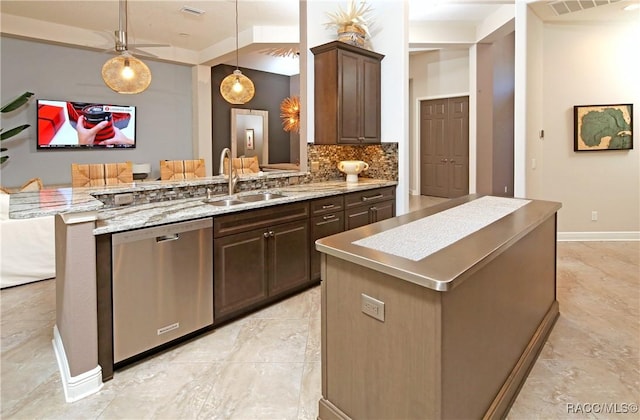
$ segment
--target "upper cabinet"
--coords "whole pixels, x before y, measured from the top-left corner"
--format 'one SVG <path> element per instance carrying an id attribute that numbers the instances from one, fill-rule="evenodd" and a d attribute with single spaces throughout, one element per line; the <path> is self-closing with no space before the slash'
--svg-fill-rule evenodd
<path id="1" fill-rule="evenodd" d="M 319 144 L 363 144 L 380 143 L 381 119 L 381 86 L 380 71 L 383 55 L 338 41 L 334 41 L 310 49 L 314 55 L 315 103 L 315 134 L 314 143 Z"/>

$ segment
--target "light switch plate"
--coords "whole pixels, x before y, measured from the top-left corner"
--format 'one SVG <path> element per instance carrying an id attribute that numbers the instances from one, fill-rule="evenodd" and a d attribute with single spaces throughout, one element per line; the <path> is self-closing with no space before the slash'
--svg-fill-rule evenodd
<path id="1" fill-rule="evenodd" d="M 361 306 L 362 312 L 380 321 L 384 322 L 385 316 L 385 304 L 381 301 L 362 293 L 361 296 Z"/>

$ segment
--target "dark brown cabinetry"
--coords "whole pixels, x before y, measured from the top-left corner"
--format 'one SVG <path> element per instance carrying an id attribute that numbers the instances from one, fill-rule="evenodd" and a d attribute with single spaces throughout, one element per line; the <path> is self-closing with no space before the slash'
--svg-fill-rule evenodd
<path id="1" fill-rule="evenodd" d="M 224 321 L 265 303 L 309 282 L 309 214 L 307 201 L 226 215 L 214 218 L 214 323 Z"/>
<path id="2" fill-rule="evenodd" d="M 315 248 L 315 240 L 344 231 L 344 197 L 341 195 L 317 199 L 310 201 L 311 217 L 310 225 L 311 233 L 311 239 L 310 250 L 311 258 L 310 262 L 311 270 L 311 281 L 320 280 L 321 254 Z"/>
<path id="3" fill-rule="evenodd" d="M 345 195 L 345 230 L 347 230 L 359 227 L 395 216 L 395 187 L 388 187 L 371 190 L 352 193 Z"/>
<path id="4" fill-rule="evenodd" d="M 384 55 L 337 41 L 311 48 L 314 55 L 315 111 L 315 134 L 314 143 L 319 144 L 355 144 L 380 143 L 381 109 L 381 94 L 380 65 Z"/>

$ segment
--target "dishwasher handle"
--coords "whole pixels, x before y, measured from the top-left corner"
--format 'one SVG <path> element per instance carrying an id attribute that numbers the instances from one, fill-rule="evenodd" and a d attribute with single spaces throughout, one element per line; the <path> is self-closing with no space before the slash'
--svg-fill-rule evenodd
<path id="1" fill-rule="evenodd" d="M 176 232 L 176 234 L 165 235 L 156 237 L 156 243 L 160 243 L 165 242 L 178 240 L 180 236 Z"/>
<path id="2" fill-rule="evenodd" d="M 180 222 L 164 225 L 114 233 L 112 236 L 112 246 L 149 239 L 154 240 L 159 243 L 168 240 L 174 240 L 178 239 L 180 234 L 196 230 L 207 229 L 212 229 L 213 223 L 213 219 L 209 216 L 208 218 L 198 219 L 190 221 Z"/>

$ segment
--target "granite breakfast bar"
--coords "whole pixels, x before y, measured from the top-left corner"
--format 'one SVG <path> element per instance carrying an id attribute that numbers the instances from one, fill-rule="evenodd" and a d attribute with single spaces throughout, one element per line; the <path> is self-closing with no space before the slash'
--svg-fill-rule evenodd
<path id="1" fill-rule="evenodd" d="M 10 218 L 28 218 L 55 214 L 56 244 L 56 320 L 53 342 L 67 401 L 75 401 L 100 390 L 106 373 L 112 372 L 113 364 L 100 359 L 100 322 L 111 322 L 100 317 L 101 305 L 110 305 L 109 301 L 101 303 L 98 277 L 105 266 L 109 266 L 97 245 L 99 239 L 115 233 L 220 216 L 271 207 L 275 208 L 326 197 L 384 188 L 395 188 L 396 181 L 363 179 L 357 184 L 346 184 L 343 180 L 312 183 L 299 183 L 299 178 L 306 174 L 293 172 L 269 173 L 265 175 L 244 178 L 249 188 L 243 188 L 234 198 L 264 192 L 278 192 L 282 197 L 270 200 L 251 202 L 230 206 L 216 206 L 206 202 L 228 197 L 224 187 L 227 181 L 221 176 L 184 181 L 146 182 L 94 188 L 50 188 L 37 192 L 16 194 L 11 197 Z"/>
<path id="2" fill-rule="evenodd" d="M 560 313 L 556 296 L 556 214 L 560 203 L 472 195 L 318 240 L 315 245 L 322 254 L 322 397 L 319 402 L 319 419 L 367 418 L 376 419 L 504 418 Z"/>

